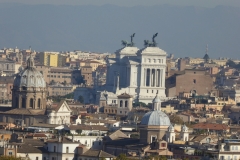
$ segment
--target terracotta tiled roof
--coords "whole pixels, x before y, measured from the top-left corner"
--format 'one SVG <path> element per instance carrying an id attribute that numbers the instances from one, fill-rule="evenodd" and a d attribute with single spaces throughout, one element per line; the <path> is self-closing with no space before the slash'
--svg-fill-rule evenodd
<path id="1" fill-rule="evenodd" d="M 122 93 L 122 94 L 116 97 L 120 98 L 131 98 L 132 96 L 126 93 Z"/>
<path id="2" fill-rule="evenodd" d="M 116 140 L 124 138 L 130 138 L 128 136 L 119 130 L 118 130 L 114 132 L 110 135 L 109 136 L 110 139 L 112 140 Z"/>
<path id="3" fill-rule="evenodd" d="M 84 156 L 91 157 L 106 158 L 115 158 L 115 156 L 105 152 L 101 150 L 95 150 L 91 149 L 87 151 L 80 156 Z"/>
<path id="4" fill-rule="evenodd" d="M 69 126 L 69 129 L 72 130 L 79 130 L 77 129 L 86 130 L 95 130 L 108 131 L 108 128 L 104 126 L 94 125 L 73 125 Z"/>
<path id="5" fill-rule="evenodd" d="M 10 114 L 25 115 L 44 115 L 45 114 L 45 110 L 38 110 L 34 109 L 36 110 L 31 109 L 17 108 L 18 109 L 14 109 L 4 112 L 6 114 Z"/>
<path id="6" fill-rule="evenodd" d="M 197 123 L 199 124 L 196 124 L 192 127 L 195 129 L 202 129 L 217 130 L 226 130 L 230 128 L 226 125 L 224 124 L 207 123 Z"/>

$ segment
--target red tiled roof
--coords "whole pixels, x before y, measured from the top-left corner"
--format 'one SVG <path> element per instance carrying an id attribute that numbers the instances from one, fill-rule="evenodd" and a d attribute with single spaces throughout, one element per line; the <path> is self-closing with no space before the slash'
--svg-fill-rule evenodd
<path id="1" fill-rule="evenodd" d="M 217 130 L 228 130 L 229 128 L 227 125 L 223 124 L 208 123 L 199 123 L 197 124 L 196 124 L 192 127 L 195 129 L 202 129 Z"/>

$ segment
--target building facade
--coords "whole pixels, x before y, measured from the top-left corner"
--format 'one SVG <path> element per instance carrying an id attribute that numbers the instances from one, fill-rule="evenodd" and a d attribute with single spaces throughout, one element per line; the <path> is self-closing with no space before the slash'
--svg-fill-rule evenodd
<path id="1" fill-rule="evenodd" d="M 165 80 L 166 58 L 166 52 L 161 49 L 157 47 L 146 47 L 142 49 L 139 49 L 135 47 L 124 47 L 116 52 L 116 58 L 107 58 L 107 77 L 106 84 L 102 88 L 98 87 L 96 90 L 102 91 L 105 90 L 105 94 L 107 94 L 107 98 L 108 104 L 112 104 L 112 100 L 117 100 L 117 96 L 123 93 L 126 93 L 133 96 L 133 101 L 138 101 L 146 103 L 150 103 L 157 93 L 162 99 L 166 98 L 165 91 Z M 100 97 L 100 93 L 96 96 L 97 102 Z"/>

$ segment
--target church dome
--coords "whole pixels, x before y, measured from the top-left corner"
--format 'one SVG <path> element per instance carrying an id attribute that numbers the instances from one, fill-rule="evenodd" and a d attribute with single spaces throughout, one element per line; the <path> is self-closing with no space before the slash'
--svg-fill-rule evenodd
<path id="1" fill-rule="evenodd" d="M 169 126 L 171 125 L 169 117 L 163 112 L 159 110 L 154 110 L 156 111 L 153 111 L 146 113 L 143 117 L 141 121 L 141 125 L 145 125 L 160 126 Z"/>
<path id="2" fill-rule="evenodd" d="M 44 79 L 42 74 L 38 71 L 37 70 L 34 66 L 34 61 L 32 56 L 30 56 L 27 61 L 27 67 L 24 69 L 20 69 L 20 71 L 16 76 L 15 80 L 14 81 L 14 87 L 20 87 L 18 88 L 25 87 L 44 88 L 46 87 L 46 83 Z"/>

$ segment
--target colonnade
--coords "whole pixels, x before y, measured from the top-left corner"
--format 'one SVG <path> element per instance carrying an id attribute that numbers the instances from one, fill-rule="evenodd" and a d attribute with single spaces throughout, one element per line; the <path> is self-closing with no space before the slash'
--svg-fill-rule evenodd
<path id="1" fill-rule="evenodd" d="M 155 87 L 161 87 L 163 86 L 162 82 L 163 84 L 162 80 L 163 74 L 163 69 L 146 68 L 145 68 L 144 71 L 144 86 Z"/>

